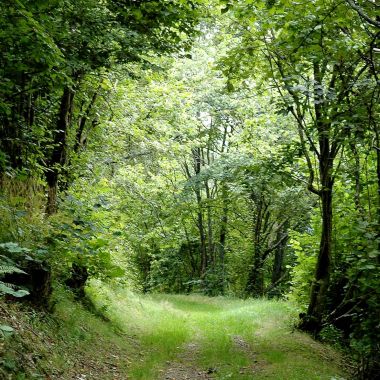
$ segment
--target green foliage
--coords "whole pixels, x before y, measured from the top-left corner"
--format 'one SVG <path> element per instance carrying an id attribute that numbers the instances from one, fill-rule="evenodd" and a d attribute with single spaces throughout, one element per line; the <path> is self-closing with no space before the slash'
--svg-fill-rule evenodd
<path id="1" fill-rule="evenodd" d="M 225 289 L 227 288 L 228 282 L 225 271 L 225 266 L 220 265 L 210 268 L 206 273 L 203 282 L 202 287 L 204 294 L 210 296 L 219 296 L 225 294 Z"/>
<path id="2" fill-rule="evenodd" d="M 342 331 L 332 325 L 328 325 L 322 329 L 319 336 L 322 342 L 325 342 L 339 349 L 342 349 L 343 345 L 343 340 L 344 342 Z"/>
<path id="3" fill-rule="evenodd" d="M 293 250 L 295 259 L 293 263 L 289 265 L 291 280 L 290 294 L 289 295 L 290 299 L 300 305 L 303 310 L 306 311 L 308 305 L 310 294 L 310 289 L 314 278 L 314 274 L 318 251 L 318 245 L 317 234 L 316 234 L 312 231 L 302 233 L 294 231 L 291 232 L 291 237 L 289 243 Z M 314 218 L 313 228 L 318 229 L 318 221 Z"/>
<path id="4" fill-rule="evenodd" d="M 44 238 L 48 234 L 49 226 L 44 219 L 44 196 L 42 192 L 43 189 L 40 182 L 34 178 L 29 178 L 20 173 L 18 176 L 3 178 L 0 193 L 0 242 L 6 242 L 8 241 L 17 243 L 23 246 L 34 246 L 43 245 Z"/>
<path id="5" fill-rule="evenodd" d="M 20 289 L 13 284 L 1 281 L 1 278 L 7 275 L 15 273 L 20 273 L 25 274 L 25 272 L 17 267 L 12 261 L 7 258 L 0 257 L 0 296 L 9 295 L 19 298 L 29 294 L 28 290 Z"/>
<path id="6" fill-rule="evenodd" d="M 284 1 L 172 1 L 6 0 L 0 24 L 0 277 L 21 273 L 27 261 L 50 261 L 56 282 L 66 281 L 73 263 L 87 269 L 91 278 L 88 293 L 96 300 L 107 292 L 94 279 L 148 291 L 173 293 L 198 292 L 213 296 L 223 294 L 260 297 L 269 293 L 288 296 L 306 311 L 312 284 L 330 283 L 320 298 L 322 338 L 328 341 L 341 338 L 364 364 L 367 376 L 378 361 L 379 259 L 379 190 L 378 65 L 378 38 L 375 9 L 371 2 L 331 1 L 296 2 Z M 185 342 L 190 334 L 179 327 L 173 334 L 161 331 L 159 318 L 153 324 L 158 330 L 143 337 L 151 347 L 164 338 L 173 346 Z M 321 213 L 327 203 L 317 203 L 328 190 L 332 195 L 333 219 L 323 221 L 331 233 L 322 236 Z M 228 358 L 232 351 L 228 339 L 203 320 L 222 355 Z M 286 357 L 280 350 L 267 350 L 266 360 L 276 366 Z M 0 294 L 23 296 L 23 291 L 0 281 Z M 319 248 L 328 247 L 327 260 L 315 271 L 320 262 Z M 325 278 L 315 283 L 314 276 L 325 269 Z M 211 345 L 205 348 L 205 357 L 214 359 Z M 101 310 L 108 313 L 113 306 L 110 298 Z M 230 317 L 221 316 L 219 320 L 236 327 Z M 240 366 L 246 366 L 248 358 L 239 354 Z M 210 24 L 204 17 L 221 12 Z M 174 355 L 173 348 L 168 346 L 163 357 Z M 148 310 L 162 310 L 151 301 Z M 153 372 L 136 369 L 140 377 Z M 149 362 L 153 365 L 159 361 L 153 357 Z M 320 198 L 307 193 L 307 187 Z M 243 317 L 241 325 L 250 328 Z M 238 310 L 234 315 L 240 322 Z"/>
<path id="7" fill-rule="evenodd" d="M 154 253 L 150 263 L 148 285 L 150 290 L 154 292 L 171 293 L 182 293 L 187 292 L 190 288 L 189 283 L 192 279 L 187 272 L 186 263 L 181 256 L 180 252 L 174 249 Z"/>
<path id="8" fill-rule="evenodd" d="M 4 276 L 14 274 L 27 274 L 19 268 L 15 262 L 17 260 L 13 260 L 6 256 L 0 254 L 0 296 L 9 295 L 19 298 L 28 295 L 29 293 L 27 290 L 19 288 L 11 283 L 2 281 Z M 15 253 L 22 253 L 30 251 L 19 246 L 15 243 L 5 243 L 0 245 L 0 252 L 12 255 L 13 257 Z"/>
<path id="9" fill-rule="evenodd" d="M 11 336 L 13 334 L 14 330 L 13 328 L 7 325 L 0 325 L 0 331 L 4 337 L 9 336 Z"/>
<path id="10" fill-rule="evenodd" d="M 125 274 L 125 270 L 115 263 L 111 254 L 112 248 L 108 239 L 108 232 L 99 220 L 93 219 L 93 215 L 89 209 L 79 209 L 79 206 L 74 215 L 66 215 L 63 220 L 57 217 L 53 225 L 53 235 L 51 239 L 51 245 L 60 253 L 54 256 L 53 261 L 57 270 L 57 275 L 64 278 L 68 276 L 72 263 L 76 263 L 81 266 L 85 267 L 88 271 L 91 277 L 104 279 L 111 279 L 121 277 Z M 95 218 L 97 216 L 95 211 Z"/>
<path id="11" fill-rule="evenodd" d="M 379 246 L 380 241 L 377 232 L 378 224 L 360 217 L 352 218 L 358 212 L 352 207 L 345 207 L 342 203 L 339 207 L 340 220 L 337 228 L 340 238 L 336 243 L 341 255 L 338 266 L 339 270 L 334 276 L 335 282 L 340 285 L 344 284 L 344 290 L 335 291 L 334 317 L 342 323 L 337 326 L 346 331 L 349 325 L 350 339 L 350 345 L 355 356 L 361 364 L 358 376 L 366 376 L 376 370 L 379 362 L 378 349 L 378 344 L 380 337 L 377 326 L 378 312 L 380 306 L 379 273 L 380 268 L 378 259 L 380 255 Z M 339 306 L 335 306 L 338 300 Z"/>

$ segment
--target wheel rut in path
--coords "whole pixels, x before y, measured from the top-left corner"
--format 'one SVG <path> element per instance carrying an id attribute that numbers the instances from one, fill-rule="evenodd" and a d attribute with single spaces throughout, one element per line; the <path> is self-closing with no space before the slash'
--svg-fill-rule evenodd
<path id="1" fill-rule="evenodd" d="M 212 367 L 205 369 L 200 369 L 196 366 L 195 361 L 200 349 L 200 343 L 187 343 L 184 347 L 183 352 L 178 356 L 177 360 L 165 363 L 167 364 L 165 369 L 161 370 L 162 374 L 159 380 L 200 380 L 215 379 L 214 374 L 218 372 L 218 368 Z M 251 364 L 245 367 L 241 367 L 238 373 L 241 375 L 246 375 L 248 374 L 253 376 L 262 370 L 266 363 L 258 361 L 249 344 L 239 335 L 231 335 L 231 343 L 234 348 L 250 354 Z"/>
<path id="2" fill-rule="evenodd" d="M 161 370 L 162 374 L 159 380 L 205 380 L 214 378 L 212 374 L 214 370 L 212 368 L 205 370 L 200 369 L 196 367 L 195 363 L 195 358 L 199 351 L 199 343 L 187 343 L 182 353 L 178 357 L 176 361 L 167 362 L 167 367 L 163 370 Z"/>

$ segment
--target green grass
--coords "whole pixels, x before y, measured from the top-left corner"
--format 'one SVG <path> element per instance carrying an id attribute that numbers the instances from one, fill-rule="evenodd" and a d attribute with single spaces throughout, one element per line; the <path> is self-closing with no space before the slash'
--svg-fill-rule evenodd
<path id="1" fill-rule="evenodd" d="M 57 301 L 54 316 L 17 304 L 0 302 L 0 319 L 14 328 L 16 334 L 5 339 L 0 339 L 0 378 L 15 380 L 52 378 L 64 380 L 86 378 L 86 380 L 109 379 L 153 380 L 165 378 L 168 371 L 178 380 L 184 379 L 181 374 L 186 373 L 189 378 L 195 378 L 194 374 L 212 369 L 214 379 L 234 379 L 323 380 L 340 379 L 346 377 L 340 365 L 341 356 L 331 348 L 314 341 L 308 336 L 291 328 L 297 318 L 297 311 L 287 302 L 260 300 L 240 300 L 220 297 L 212 298 L 195 295 L 138 295 L 124 289 L 108 287 L 94 281 L 87 291 L 99 314 L 109 319 L 100 318 L 72 299 L 68 292 L 56 291 Z M 171 371 L 179 370 L 175 377 Z"/>
<path id="2" fill-rule="evenodd" d="M 100 294 L 98 286 L 96 291 L 90 292 L 96 304 L 106 310 L 106 316 L 121 329 L 135 336 L 139 344 L 138 357 L 130 363 L 129 373 L 130 379 L 160 379 L 168 366 L 174 365 L 187 365 L 201 370 L 216 369 L 213 375 L 216 379 L 248 379 L 309 380 L 342 378 L 346 375 L 340 367 L 340 355 L 331 348 L 314 341 L 308 336 L 292 329 L 293 325 L 297 318 L 297 311 L 288 303 L 279 301 L 257 300 L 238 300 L 219 297 L 211 298 L 195 295 L 188 296 L 176 295 L 161 295 L 139 296 L 125 290 L 104 287 Z"/>
<path id="3" fill-rule="evenodd" d="M 126 333 L 120 331 L 112 324 L 106 322 L 89 311 L 79 303 L 74 301 L 69 293 L 62 291 L 56 291 L 58 298 L 53 315 L 32 308 L 22 304 L 0 301 L 0 323 L 4 323 L 13 327 L 14 334 L 7 337 L 0 335 L 0 379 L 19 380 L 44 379 L 48 378 L 66 380 L 79 378 L 83 375 L 88 379 L 99 379 L 106 380 L 126 378 L 131 355 L 134 357 L 133 344 Z M 119 377 L 115 377 L 115 367 L 117 372 Z"/>

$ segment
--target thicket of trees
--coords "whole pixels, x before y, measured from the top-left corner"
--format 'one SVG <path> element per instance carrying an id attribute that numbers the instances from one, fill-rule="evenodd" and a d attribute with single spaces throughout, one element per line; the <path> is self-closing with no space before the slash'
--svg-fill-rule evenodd
<path id="1" fill-rule="evenodd" d="M 188 292 L 245 297 L 286 297 L 298 303 L 302 311 L 300 327 L 323 339 L 339 340 L 359 358 L 358 377 L 370 378 L 379 374 L 380 238 L 379 35 L 378 4 L 365 0 L 295 2 L 287 1 L 106 1 L 82 0 L 28 1 L 6 2 L 1 15 L 0 96 L 0 207 L 1 293 L 24 297 L 26 285 L 34 302 L 47 303 L 52 281 L 74 287 L 80 298 L 87 277 L 119 282 L 143 291 Z"/>

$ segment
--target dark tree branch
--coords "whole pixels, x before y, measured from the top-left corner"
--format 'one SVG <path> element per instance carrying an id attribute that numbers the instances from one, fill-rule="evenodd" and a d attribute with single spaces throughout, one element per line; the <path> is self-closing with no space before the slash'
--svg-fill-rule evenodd
<path id="1" fill-rule="evenodd" d="M 365 20 L 370 24 L 375 27 L 380 29 L 380 22 L 369 17 L 361 7 L 352 0 L 346 0 L 347 3 Z"/>

